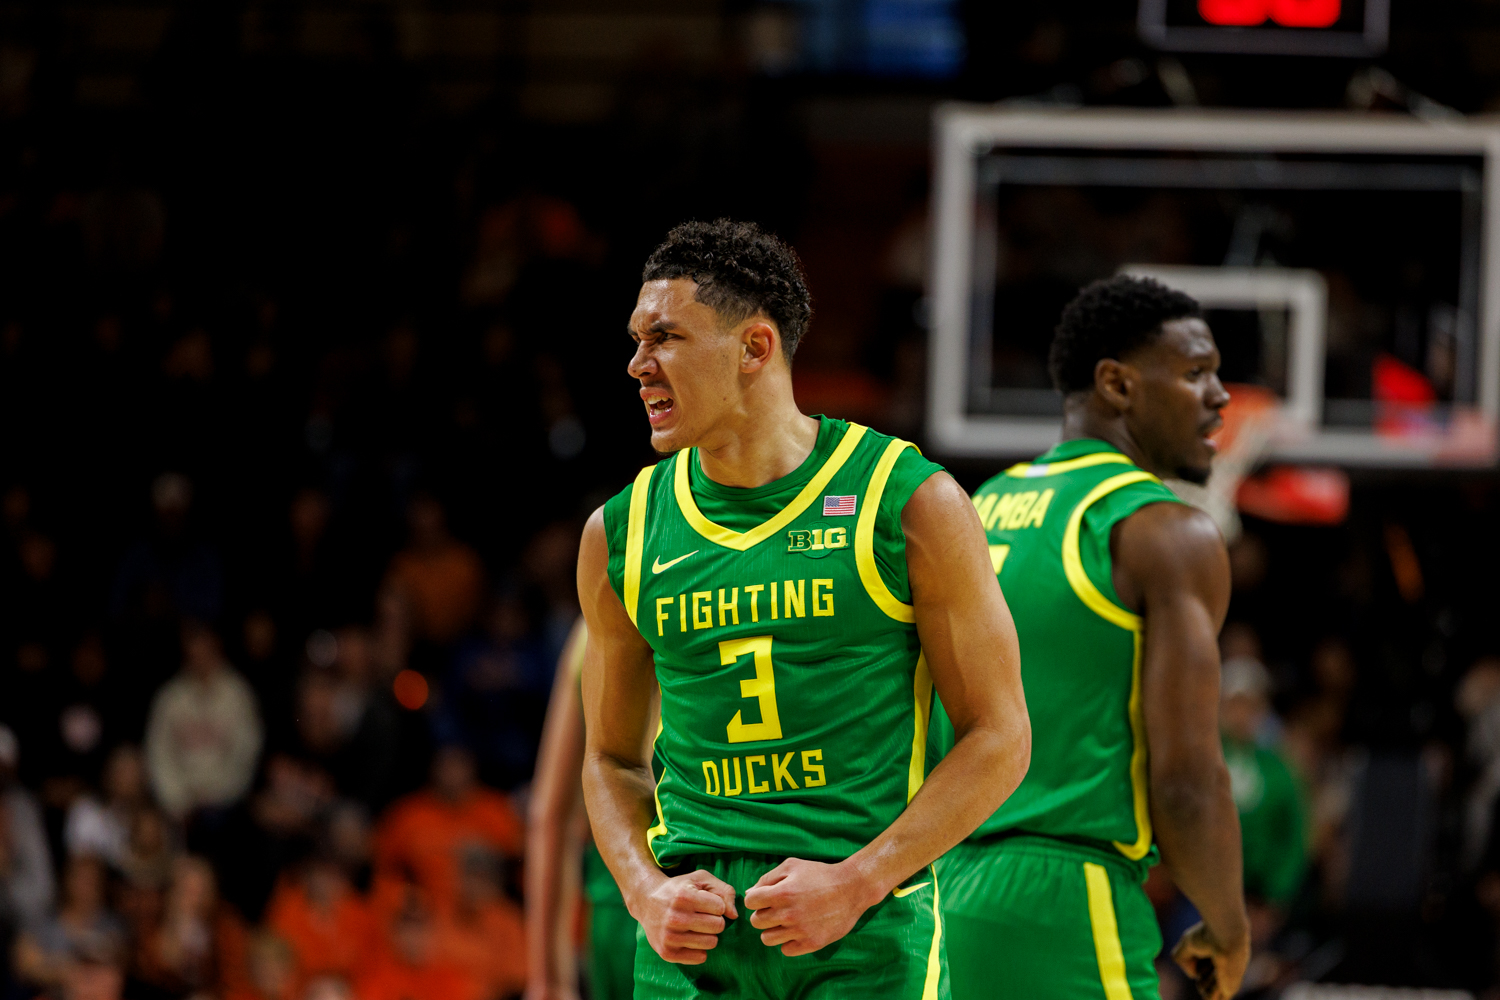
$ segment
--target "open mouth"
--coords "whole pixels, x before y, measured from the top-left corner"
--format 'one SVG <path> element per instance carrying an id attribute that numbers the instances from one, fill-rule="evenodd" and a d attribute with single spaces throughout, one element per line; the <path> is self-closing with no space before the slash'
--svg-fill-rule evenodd
<path id="1" fill-rule="evenodd" d="M 646 389 L 641 392 L 648 412 L 648 420 L 654 425 L 665 419 L 674 409 L 674 400 L 670 396 L 658 390 Z"/>

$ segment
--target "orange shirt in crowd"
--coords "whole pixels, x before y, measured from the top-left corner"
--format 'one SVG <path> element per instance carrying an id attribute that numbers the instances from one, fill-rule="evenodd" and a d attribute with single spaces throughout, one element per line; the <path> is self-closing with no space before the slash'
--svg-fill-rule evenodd
<path id="1" fill-rule="evenodd" d="M 375 830 L 375 859 L 378 872 L 383 878 L 405 881 L 409 877 L 428 893 L 439 912 L 447 912 L 455 903 L 463 847 L 476 844 L 510 857 L 519 857 L 523 848 L 523 825 L 507 795 L 478 787 L 453 804 L 425 789 L 395 802 Z"/>
<path id="2" fill-rule="evenodd" d="M 436 930 L 435 949 L 438 956 L 455 966 L 463 969 L 480 984 L 485 998 L 509 996 L 524 991 L 526 984 L 526 948 L 524 922 L 520 908 L 507 900 L 487 904 L 468 914 L 455 910 L 440 921 Z"/>
<path id="3" fill-rule="evenodd" d="M 297 982 L 302 983 L 322 974 L 337 974 L 352 979 L 371 950 L 374 929 L 369 909 L 365 903 L 346 883 L 338 885 L 328 906 L 323 909 L 315 905 L 302 881 L 283 878 L 279 882 L 266 910 L 266 925 L 292 946 L 297 958 Z"/>
<path id="4" fill-rule="evenodd" d="M 482 562 L 474 550 L 458 542 L 451 542 L 434 550 L 411 548 L 401 551 L 392 559 L 389 576 L 400 586 L 410 603 L 416 632 L 423 638 L 442 643 L 453 641 L 474 621 L 482 602 L 484 572 Z"/>
<path id="5" fill-rule="evenodd" d="M 459 968 L 445 961 L 435 961 L 417 965 L 408 964 L 393 954 L 383 953 L 366 964 L 365 970 L 354 981 L 354 992 L 357 1000 L 490 1000 L 481 991 L 476 981 Z"/>

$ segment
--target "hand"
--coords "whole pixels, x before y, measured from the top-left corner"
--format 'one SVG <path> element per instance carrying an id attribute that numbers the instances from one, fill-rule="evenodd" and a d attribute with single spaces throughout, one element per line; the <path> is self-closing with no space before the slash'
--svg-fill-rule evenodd
<path id="1" fill-rule="evenodd" d="M 725 929 L 726 919 L 737 918 L 735 889 L 710 873 L 701 869 L 688 874 L 663 879 L 631 911 L 643 928 L 651 946 L 665 961 L 696 966 L 707 961 L 706 952 L 716 947 L 719 934 Z"/>
<path id="2" fill-rule="evenodd" d="M 1230 1000 L 1239 990 L 1250 956 L 1250 938 L 1247 930 L 1232 943 L 1227 944 L 1220 942 L 1204 923 L 1200 922 L 1185 932 L 1173 950 L 1172 958 L 1195 983 L 1203 1000 Z"/>
<path id="3" fill-rule="evenodd" d="M 845 936 L 864 912 L 881 899 L 864 877 L 842 863 L 828 864 L 790 858 L 763 876 L 745 894 L 746 907 L 754 911 L 749 922 L 762 931 L 761 940 L 767 946 L 780 946 L 784 955 L 795 956 L 813 953 Z"/>

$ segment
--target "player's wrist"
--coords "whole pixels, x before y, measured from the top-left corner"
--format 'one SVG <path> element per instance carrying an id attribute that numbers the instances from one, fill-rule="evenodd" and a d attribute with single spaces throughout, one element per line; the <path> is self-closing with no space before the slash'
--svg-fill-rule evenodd
<path id="1" fill-rule="evenodd" d="M 857 900 L 863 909 L 868 909 L 878 903 L 900 882 L 899 878 L 892 879 L 888 874 L 880 871 L 878 866 L 857 854 L 837 864 L 852 897 Z"/>
<path id="2" fill-rule="evenodd" d="M 1214 918 L 1204 917 L 1204 926 L 1215 947 L 1226 953 L 1231 953 L 1248 946 L 1252 934 L 1247 914 L 1241 907 L 1237 912 L 1231 910 L 1223 914 L 1216 914 Z"/>
<path id="3" fill-rule="evenodd" d="M 670 878 L 659 869 L 644 869 L 638 876 L 625 882 L 620 882 L 621 894 L 626 904 L 626 909 L 637 922 L 642 922 L 647 901 Z"/>

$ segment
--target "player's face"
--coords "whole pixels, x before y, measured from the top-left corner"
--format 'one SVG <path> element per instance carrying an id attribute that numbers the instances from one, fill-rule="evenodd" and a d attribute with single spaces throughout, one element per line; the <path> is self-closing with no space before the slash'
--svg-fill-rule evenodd
<path id="1" fill-rule="evenodd" d="M 1199 318 L 1184 318 L 1163 323 L 1162 334 L 1130 356 L 1128 362 L 1140 375 L 1140 390 L 1127 418 L 1134 441 L 1157 471 L 1199 484 L 1207 481 L 1218 445 L 1209 437 L 1223 424 L 1220 412 L 1230 399 L 1217 374 L 1221 359 L 1208 325 Z"/>
<path id="2" fill-rule="evenodd" d="M 628 327 L 637 349 L 627 369 L 641 383 L 640 393 L 651 428 L 651 446 L 660 453 L 669 453 L 698 444 L 725 412 L 734 408 L 740 395 L 739 366 L 741 348 L 739 339 L 723 325 L 717 311 L 695 299 L 697 284 L 689 278 L 649 281 L 643 285 Z"/>

